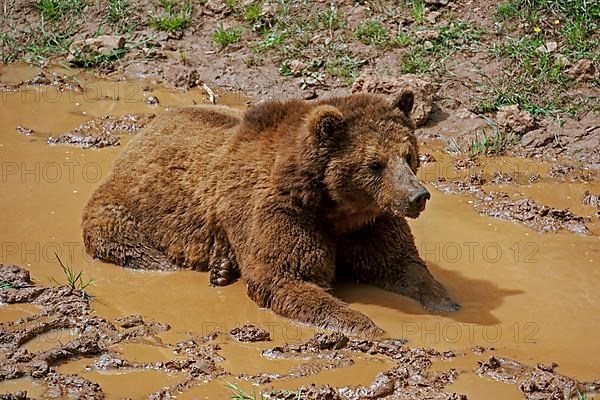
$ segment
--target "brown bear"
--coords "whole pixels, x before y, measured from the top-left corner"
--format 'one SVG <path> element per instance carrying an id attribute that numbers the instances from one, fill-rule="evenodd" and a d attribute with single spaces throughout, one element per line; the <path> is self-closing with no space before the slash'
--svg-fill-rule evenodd
<path id="1" fill-rule="evenodd" d="M 220 106 L 201 106 L 170 111 L 163 114 L 134 139 L 116 162 L 112 173 L 93 195 L 84 210 L 82 226 L 86 250 L 94 257 L 131 268 L 160 269 L 186 268 L 212 272 L 211 281 L 216 284 L 228 284 L 238 272 L 246 285 L 248 294 L 257 304 L 285 317 L 315 326 L 357 335 L 377 335 L 383 332 L 365 315 L 352 309 L 328 292 L 336 279 L 346 279 L 378 286 L 416 299 L 428 310 L 442 312 L 457 310 L 459 306 L 448 295 L 444 287 L 432 277 L 419 255 L 405 217 L 418 217 L 431 194 L 417 181 L 418 149 L 410 114 L 414 95 L 406 90 L 395 99 L 373 94 L 356 94 L 313 102 L 299 100 L 267 102 L 242 112 Z"/>

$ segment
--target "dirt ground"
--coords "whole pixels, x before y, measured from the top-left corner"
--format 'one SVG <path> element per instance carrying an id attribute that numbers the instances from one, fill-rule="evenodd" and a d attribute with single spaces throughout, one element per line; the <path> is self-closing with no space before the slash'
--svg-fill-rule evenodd
<path id="1" fill-rule="evenodd" d="M 88 93 L 91 87 L 77 76 L 81 69 L 107 82 L 148 81 L 133 94 L 143 98 L 144 106 L 123 112 L 110 108 L 82 119 L 71 129 L 56 132 L 23 123 L 7 128 L 15 135 L 53 145 L 103 151 L 123 145 L 169 103 L 171 96 L 179 96 L 185 104 L 197 103 L 191 94 L 202 93 L 203 100 L 245 107 L 264 100 L 299 97 L 309 100 L 358 91 L 392 94 L 405 87 L 413 88 L 417 101 L 413 110 L 421 149 L 421 179 L 441 192 L 465 201 L 477 214 L 517 224 L 545 235 L 566 235 L 565 244 L 600 235 L 600 72 L 600 12 L 596 6 L 575 12 L 551 2 L 509 2 L 432 0 L 410 2 L 352 1 L 323 2 L 206 0 L 183 4 L 167 1 L 111 1 L 51 0 L 47 1 L 6 1 L 2 11 L 0 94 L 13 94 L 32 88 L 51 88 L 60 93 Z M 0 383 L 28 379 L 45 384 L 44 398 L 106 398 L 102 386 L 80 374 L 63 373 L 59 367 L 83 359 L 85 371 L 156 371 L 179 376 L 177 381 L 149 395 L 152 399 L 169 399 L 207 383 L 231 378 L 256 386 L 313 376 L 358 365 L 361 357 L 379 358 L 391 366 L 364 385 L 305 384 L 293 391 L 261 390 L 264 399 L 467 399 L 451 386 L 468 372 L 453 368 L 437 371 L 435 363 L 466 357 L 463 353 L 407 343 L 401 338 L 371 341 L 320 332 L 305 340 L 268 346 L 274 338 L 264 328 L 250 324 L 163 344 L 159 336 L 170 330 L 169 321 L 150 321 L 139 315 L 123 315 L 113 320 L 98 315 L 80 290 L 33 281 L 23 266 L 0 264 L 0 303 L 32 305 L 33 314 L 0 323 Z M 556 366 L 530 358 L 527 364 L 496 353 L 496 349 L 477 345 L 466 351 L 485 358 L 469 365 L 468 373 L 513 385 L 524 399 L 557 399 L 588 398 L 600 390 L 600 381 L 578 380 L 555 371 Z M 273 361 L 297 360 L 301 363 L 289 368 L 241 373 L 229 371 L 220 343 L 225 336 L 242 345 L 262 343 L 261 358 Z M 131 361 L 113 349 L 122 343 L 160 343 L 170 355 L 164 361 Z M 41 342 L 49 332 L 64 332 L 69 340 L 52 347 L 28 350 L 28 343 Z M 10 67 L 24 62 L 41 67 L 32 78 L 10 80 Z M 109 93 L 99 92 L 106 102 L 126 102 L 130 92 Z M 25 383 L 23 389 L 0 395 L 1 399 L 30 399 Z M 255 398 L 238 391 L 239 398 Z"/>

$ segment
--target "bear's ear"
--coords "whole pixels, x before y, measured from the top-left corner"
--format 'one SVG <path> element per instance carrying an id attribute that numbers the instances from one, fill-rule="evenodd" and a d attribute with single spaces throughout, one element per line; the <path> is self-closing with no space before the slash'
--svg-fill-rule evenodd
<path id="1" fill-rule="evenodd" d="M 394 101 L 394 106 L 400 109 L 408 117 L 410 117 L 414 103 L 414 93 L 409 90 L 404 90 L 400 93 L 399 93 Z"/>
<path id="2" fill-rule="evenodd" d="M 333 106 L 329 105 L 320 105 L 311 110 L 307 119 L 309 131 L 320 141 L 325 141 L 335 135 L 343 126 L 344 122 L 343 115 L 340 110 Z"/>

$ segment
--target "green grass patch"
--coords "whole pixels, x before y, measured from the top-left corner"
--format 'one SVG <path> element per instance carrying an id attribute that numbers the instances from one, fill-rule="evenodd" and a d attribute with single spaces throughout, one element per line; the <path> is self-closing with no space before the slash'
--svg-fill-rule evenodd
<path id="1" fill-rule="evenodd" d="M 596 61 L 600 61 L 600 38 L 598 32 L 600 28 L 600 2 L 585 0 L 510 0 L 498 5 L 496 9 L 496 18 L 505 24 L 516 26 L 526 24 L 527 28 L 523 34 L 529 36 L 536 36 L 545 41 L 552 40 L 560 42 L 563 54 L 573 57 L 574 60 L 582 58 L 591 58 Z"/>
<path id="2" fill-rule="evenodd" d="M 243 11 L 243 19 L 247 22 L 253 25 L 261 24 L 263 16 L 262 9 L 263 5 L 262 2 L 254 2 L 245 7 Z"/>
<path id="3" fill-rule="evenodd" d="M 34 8 L 39 11 L 42 16 L 48 21 L 57 21 L 63 19 L 69 15 L 78 15 L 86 8 L 87 2 L 83 0 L 39 0 L 34 3 Z"/>
<path id="4" fill-rule="evenodd" d="M 220 48 L 224 48 L 241 40 L 242 32 L 241 28 L 233 27 L 229 28 L 225 28 L 221 25 L 216 28 L 213 34 L 213 40 L 218 44 Z"/>
<path id="5" fill-rule="evenodd" d="M 353 84 L 359 74 L 359 68 L 367 62 L 364 60 L 357 60 L 347 55 L 343 55 L 345 56 L 338 57 L 327 63 L 325 69 L 330 75 L 340 79 L 349 86 Z"/>
<path id="6" fill-rule="evenodd" d="M 489 134 L 486 130 L 482 130 L 481 134 L 477 134 L 474 140 L 469 145 L 468 154 L 472 157 L 479 155 L 489 156 L 494 155 L 501 155 L 505 153 L 507 149 L 515 145 L 519 139 L 516 135 L 509 131 L 502 130 L 495 128 L 493 133 Z"/>
<path id="7" fill-rule="evenodd" d="M 186 3 L 178 7 L 178 3 L 173 0 L 160 0 L 160 4 L 162 8 L 162 12 L 156 15 L 152 15 L 149 22 L 150 26 L 160 31 L 173 32 L 181 32 L 191 24 L 193 7 L 191 3 Z"/>
<path id="8" fill-rule="evenodd" d="M 271 30 L 264 33 L 263 38 L 258 44 L 255 49 L 259 52 L 263 52 L 272 49 L 276 48 L 284 44 L 286 40 L 286 35 L 284 31 L 275 30 Z"/>
<path id="9" fill-rule="evenodd" d="M 380 22 L 375 20 L 371 20 L 360 24 L 355 30 L 354 33 L 354 37 L 364 44 L 368 45 L 372 45 L 378 47 L 384 47 L 388 45 L 390 41 L 390 37 L 389 33 L 385 27 Z"/>
<path id="10" fill-rule="evenodd" d="M 433 62 L 430 58 L 427 51 L 422 44 L 410 48 L 403 52 L 401 56 L 401 63 L 400 69 L 402 73 L 421 74 L 426 74 L 432 71 Z"/>
<path id="11" fill-rule="evenodd" d="M 319 19 L 321 24 L 323 28 L 331 32 L 336 31 L 345 27 L 346 25 L 346 21 L 340 13 L 338 9 L 333 2 L 331 3 L 330 8 L 325 11 L 319 15 Z"/>
<path id="12" fill-rule="evenodd" d="M 414 0 L 413 2 L 412 15 L 413 18 L 416 24 L 421 24 L 424 22 L 425 18 L 425 1 L 423 0 Z"/>
<path id="13" fill-rule="evenodd" d="M 130 12 L 130 4 L 128 0 L 108 0 L 108 18 L 109 22 L 114 23 L 119 23 L 127 17 Z"/>

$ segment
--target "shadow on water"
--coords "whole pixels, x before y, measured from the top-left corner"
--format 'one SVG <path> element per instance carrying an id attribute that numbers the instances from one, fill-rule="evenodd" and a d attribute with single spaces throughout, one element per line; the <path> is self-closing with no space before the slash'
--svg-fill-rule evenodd
<path id="1" fill-rule="evenodd" d="M 492 282 L 486 280 L 469 278 L 464 276 L 458 272 L 444 269 L 429 261 L 428 266 L 432 274 L 449 290 L 451 297 L 461 305 L 461 310 L 443 315 L 457 322 L 470 323 L 476 323 L 480 325 L 494 325 L 502 322 L 494 316 L 492 312 L 503 304 L 505 297 L 523 294 L 523 290 L 507 289 L 501 288 Z M 356 284 L 340 283 L 334 294 L 346 302 L 353 303 L 369 304 L 394 309 L 408 315 L 434 315 L 421 307 L 419 303 L 404 296 L 386 291 L 372 286 Z"/>

